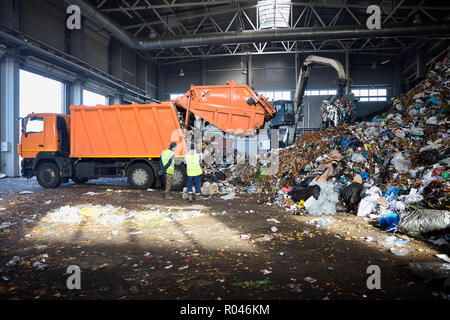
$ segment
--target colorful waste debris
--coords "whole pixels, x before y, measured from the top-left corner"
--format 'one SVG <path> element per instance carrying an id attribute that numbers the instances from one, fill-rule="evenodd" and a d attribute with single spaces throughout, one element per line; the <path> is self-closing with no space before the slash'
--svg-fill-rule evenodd
<path id="1" fill-rule="evenodd" d="M 392 108 L 368 121 L 329 127 L 321 131 L 304 133 L 292 145 L 278 150 L 278 171 L 270 175 L 260 175 L 267 164 L 257 160 L 254 164 L 236 165 L 220 168 L 229 179 L 221 181 L 233 185 L 233 195 L 271 197 L 265 203 L 282 207 L 296 214 L 331 215 L 342 211 L 377 220 L 389 232 L 414 232 L 424 233 L 449 228 L 448 219 L 450 182 L 449 178 L 450 158 L 450 133 L 448 115 L 450 103 L 450 61 L 444 60 L 436 64 L 428 77 L 407 93 L 391 100 Z M 418 210 L 439 210 L 439 218 L 429 218 L 423 214 L 419 216 Z"/>

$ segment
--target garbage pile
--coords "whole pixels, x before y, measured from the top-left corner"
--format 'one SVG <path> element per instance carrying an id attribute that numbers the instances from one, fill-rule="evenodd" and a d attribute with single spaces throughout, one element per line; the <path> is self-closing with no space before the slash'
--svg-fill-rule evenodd
<path id="1" fill-rule="evenodd" d="M 279 167 L 276 174 L 265 176 L 257 175 L 261 167 L 237 166 L 227 174 L 257 192 L 271 193 L 274 197 L 274 204 L 283 206 L 300 214 L 308 213 L 312 215 L 333 214 L 343 211 L 370 218 L 377 219 L 386 226 L 389 231 L 424 233 L 437 230 L 444 230 L 450 227 L 450 182 L 449 178 L 450 156 L 450 129 L 448 117 L 450 106 L 450 62 L 445 60 L 436 64 L 426 79 L 403 96 L 393 99 L 391 110 L 366 122 L 327 128 L 319 132 L 308 132 L 299 137 L 293 145 L 279 150 Z"/>

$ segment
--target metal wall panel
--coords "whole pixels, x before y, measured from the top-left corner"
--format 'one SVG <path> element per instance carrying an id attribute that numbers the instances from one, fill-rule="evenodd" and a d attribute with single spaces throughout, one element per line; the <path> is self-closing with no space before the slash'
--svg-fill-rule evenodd
<path id="1" fill-rule="evenodd" d="M 87 63 L 91 64 L 96 67 L 105 72 L 108 72 L 108 56 L 109 36 L 102 32 L 98 31 L 93 31 L 99 28 L 85 20 L 85 22 L 82 30 L 83 32 L 83 42 L 85 59 Z"/>
<path id="2" fill-rule="evenodd" d="M 59 50 L 64 51 L 65 27 L 65 14 L 45 1 L 28 0 L 21 2 L 20 9 L 20 31 L 48 44 Z"/>

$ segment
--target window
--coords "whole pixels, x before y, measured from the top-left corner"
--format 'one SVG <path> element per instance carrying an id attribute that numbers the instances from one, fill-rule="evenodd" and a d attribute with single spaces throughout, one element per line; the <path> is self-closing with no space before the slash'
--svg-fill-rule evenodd
<path id="1" fill-rule="evenodd" d="M 276 92 L 274 92 L 274 99 L 277 100 L 282 100 L 283 97 L 282 92 L 278 91 Z"/>
<path id="2" fill-rule="evenodd" d="M 259 29 L 276 28 L 289 27 L 289 21 L 291 6 L 291 0 L 258 0 L 258 11 L 260 24 Z"/>
<path id="3" fill-rule="evenodd" d="M 19 86 L 20 98 L 20 116 L 25 118 L 28 114 L 35 113 L 62 113 L 62 93 L 63 85 L 61 82 L 29 72 L 21 69 L 19 75 L 20 82 Z"/>
<path id="4" fill-rule="evenodd" d="M 184 94 L 182 93 L 171 93 L 170 96 L 170 100 L 173 100 L 178 98 Z"/>
<path id="5" fill-rule="evenodd" d="M 83 105 L 87 106 L 106 105 L 107 105 L 107 100 L 105 96 L 86 90 L 83 90 Z"/>
<path id="6" fill-rule="evenodd" d="M 291 91 L 262 91 L 264 92 L 259 92 L 258 95 L 261 94 L 265 97 L 270 101 L 283 100 L 291 100 Z"/>
<path id="7" fill-rule="evenodd" d="M 378 102 L 387 101 L 387 89 L 382 88 L 384 89 L 352 89 L 352 93 L 357 97 L 359 97 L 361 102 Z"/>
<path id="8" fill-rule="evenodd" d="M 335 95 L 337 94 L 337 90 L 334 90 L 323 89 L 319 90 L 305 90 L 304 96 L 326 96 Z"/>
<path id="9" fill-rule="evenodd" d="M 34 118 L 30 118 L 27 122 L 26 127 L 26 133 L 38 133 L 43 132 L 44 125 L 44 121 L 43 118 L 39 118 L 35 117 Z"/>

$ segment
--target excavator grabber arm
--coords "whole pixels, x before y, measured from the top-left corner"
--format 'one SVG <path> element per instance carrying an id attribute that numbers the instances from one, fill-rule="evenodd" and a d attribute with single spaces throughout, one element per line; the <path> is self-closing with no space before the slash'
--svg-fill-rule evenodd
<path id="1" fill-rule="evenodd" d="M 340 62 L 334 59 L 311 55 L 305 59 L 305 60 L 301 67 L 299 76 L 297 81 L 296 90 L 294 98 L 294 103 L 295 123 L 297 123 L 300 111 L 301 105 L 303 101 L 304 93 L 306 87 L 309 74 L 310 70 L 313 65 L 322 65 L 329 66 L 335 69 L 338 77 L 337 82 L 338 88 L 336 97 L 341 97 L 344 93 L 344 89 L 347 84 L 348 79 L 345 73 L 344 68 Z"/>

